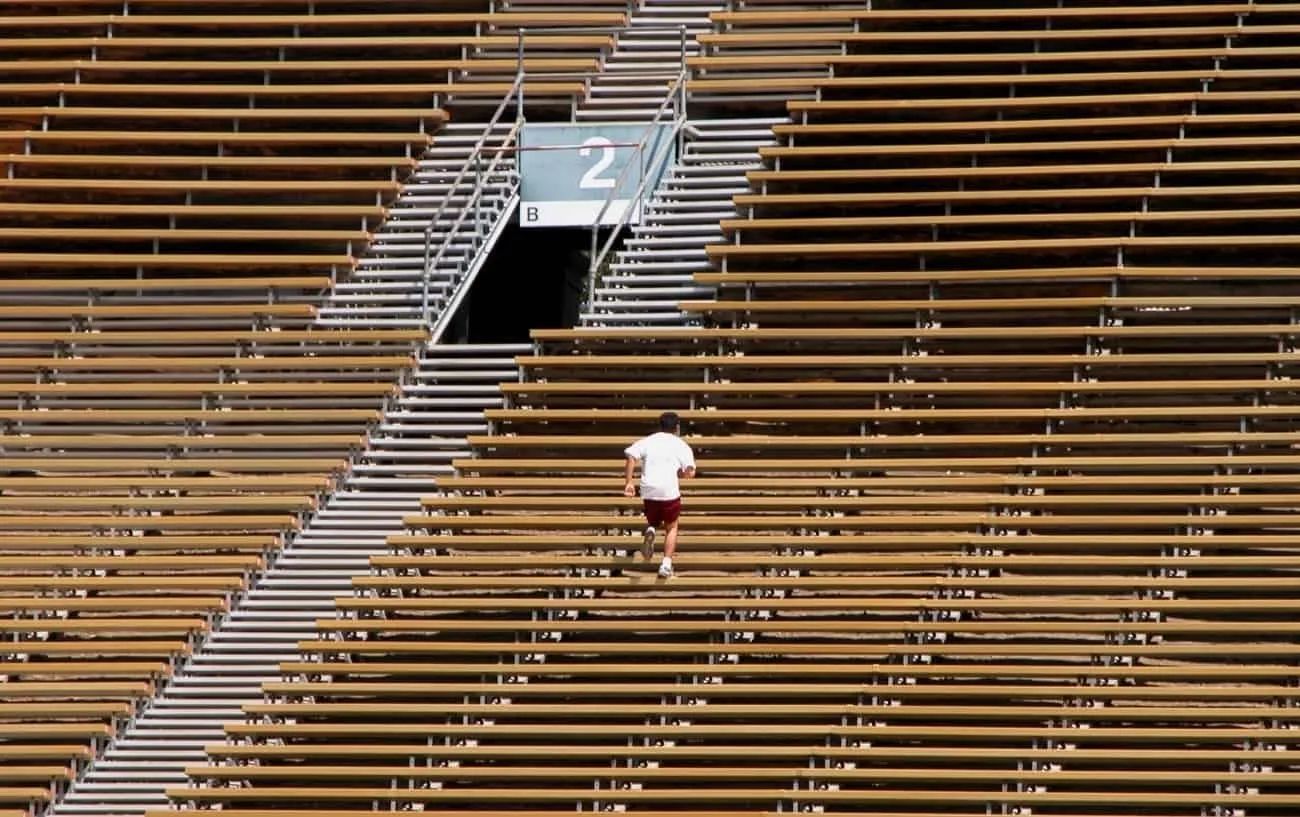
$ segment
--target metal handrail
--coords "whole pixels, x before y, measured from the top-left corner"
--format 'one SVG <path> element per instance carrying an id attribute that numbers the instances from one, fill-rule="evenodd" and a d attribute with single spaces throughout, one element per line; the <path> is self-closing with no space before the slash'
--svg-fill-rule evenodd
<path id="1" fill-rule="evenodd" d="M 502 149 L 516 138 L 520 130 L 520 123 L 516 122 L 503 139 L 503 144 L 489 149 L 496 153 L 486 168 L 479 167 L 479 176 L 465 206 L 460 209 L 459 214 L 448 230 L 445 238 L 432 258 L 432 262 L 435 267 L 445 254 L 457 231 L 481 198 L 487 180 L 496 170 L 497 165 L 506 151 Z M 477 150 L 471 154 L 470 163 L 477 163 L 481 161 L 481 153 Z"/>
<path id="2" fill-rule="evenodd" d="M 589 309 L 594 302 L 599 271 L 616 244 L 620 231 L 628 222 L 634 209 L 641 201 L 651 180 L 658 177 L 650 173 L 644 173 L 627 206 L 610 230 L 609 235 L 597 252 L 593 242 L 593 253 L 589 267 L 587 305 Z M 673 126 L 668 136 L 658 148 L 652 159 L 645 166 L 649 168 L 657 168 L 660 163 L 667 160 L 669 148 L 673 147 L 677 137 L 684 129 L 686 117 L 679 117 L 673 122 Z"/>
<path id="3" fill-rule="evenodd" d="M 466 206 L 461 208 L 458 216 L 446 233 L 446 237 L 433 258 L 433 265 L 435 269 L 459 232 L 464 222 L 472 212 L 475 220 L 474 240 L 482 239 L 482 213 L 481 200 L 485 190 L 486 181 L 498 172 L 498 166 L 506 152 L 504 148 L 517 139 L 522 127 L 522 122 L 516 121 L 504 138 L 502 144 L 488 149 L 495 154 L 486 167 L 481 169 L 477 184 L 471 193 Z M 435 341 L 440 335 L 443 328 L 452 317 L 445 308 L 436 321 L 432 321 L 430 328 L 431 336 Z M 461 285 L 461 281 L 457 280 L 453 282 L 453 288 Z M 426 323 L 431 321 L 432 315 L 426 315 Z M 477 153 L 471 158 L 480 159 L 481 155 Z M 515 178 L 517 185 L 518 175 L 516 171 Z M 475 246 L 474 253 L 478 252 L 479 248 Z"/>
<path id="4" fill-rule="evenodd" d="M 606 197 L 592 224 L 590 241 L 587 302 L 588 308 L 593 303 L 598 270 L 614 244 L 619 230 L 625 225 L 644 192 L 650 174 L 643 172 L 635 193 L 613 227 L 603 247 L 599 246 L 599 232 L 603 221 L 616 198 L 629 170 L 635 162 L 629 160 L 622 168 L 615 183 Z M 674 126 L 669 139 L 659 146 L 655 161 L 648 163 L 644 162 L 644 153 L 651 140 L 656 134 L 663 115 L 684 88 L 689 72 L 683 68 L 669 88 L 647 127 L 635 150 L 643 169 L 656 167 L 659 160 L 665 159 L 664 146 L 673 144 L 680 132 L 685 119 L 685 110 L 679 110 L 674 118 Z"/>
<path id="5" fill-rule="evenodd" d="M 481 190 L 484 180 L 479 168 L 483 149 L 494 128 L 498 124 L 511 100 L 518 94 L 522 100 L 523 71 L 517 73 L 510 89 L 500 103 L 472 149 L 466 161 L 450 185 L 448 193 L 435 211 L 424 231 L 424 265 L 422 287 L 422 312 L 427 323 L 429 317 L 429 287 L 434 268 L 431 262 L 433 254 L 433 235 L 440 219 L 447 209 L 457 189 L 472 170 L 478 175 L 471 199 Z M 522 101 L 514 124 L 511 133 L 517 133 L 522 117 Z M 439 259 L 451 239 L 452 234 L 448 232 L 438 252 Z"/>

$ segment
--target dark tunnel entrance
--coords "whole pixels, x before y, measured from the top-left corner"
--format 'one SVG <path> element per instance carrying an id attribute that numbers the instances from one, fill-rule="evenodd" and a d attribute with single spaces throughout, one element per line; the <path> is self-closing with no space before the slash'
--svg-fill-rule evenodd
<path id="1" fill-rule="evenodd" d="M 577 324 L 586 283 L 590 238 L 589 230 L 566 228 L 525 228 L 512 223 L 505 230 L 461 305 L 442 342 L 483 344 L 528 342 L 530 330 L 536 328 L 566 328 Z"/>

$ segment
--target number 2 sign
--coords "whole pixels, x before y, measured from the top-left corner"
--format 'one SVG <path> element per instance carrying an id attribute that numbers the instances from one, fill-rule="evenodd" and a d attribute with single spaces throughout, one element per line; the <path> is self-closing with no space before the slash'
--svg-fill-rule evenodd
<path id="1" fill-rule="evenodd" d="M 593 136 L 585 140 L 579 150 L 579 155 L 585 158 L 591 155 L 597 147 L 600 152 L 600 157 L 582 176 L 579 181 L 579 189 L 607 189 L 614 188 L 617 182 L 615 177 L 602 177 L 601 175 L 613 165 L 615 160 L 615 150 L 612 140 L 604 136 Z"/>
<path id="2" fill-rule="evenodd" d="M 602 224 L 615 224 L 627 214 L 626 223 L 639 223 L 642 204 L 649 198 L 668 167 L 676 160 L 674 145 L 664 143 L 672 139 L 671 124 L 663 124 L 651 132 L 644 123 L 528 123 L 521 132 L 518 166 L 521 177 L 520 225 L 538 227 L 591 227 L 599 215 Z M 632 201 L 644 175 L 648 177 L 640 201 Z M 644 139 L 645 150 L 637 150 Z M 659 157 L 654 167 L 647 165 Z"/>

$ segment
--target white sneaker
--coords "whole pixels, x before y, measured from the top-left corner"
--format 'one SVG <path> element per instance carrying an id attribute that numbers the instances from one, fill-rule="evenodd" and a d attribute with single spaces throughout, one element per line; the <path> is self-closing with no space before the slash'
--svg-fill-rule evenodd
<path id="1" fill-rule="evenodd" d="M 641 552 L 644 558 L 648 560 L 653 557 L 656 534 L 655 528 L 647 526 L 643 533 L 643 539 L 641 548 Z"/>
<path id="2" fill-rule="evenodd" d="M 664 561 L 660 566 L 658 572 L 658 577 L 665 579 L 670 578 L 673 574 L 673 568 L 671 563 Z"/>

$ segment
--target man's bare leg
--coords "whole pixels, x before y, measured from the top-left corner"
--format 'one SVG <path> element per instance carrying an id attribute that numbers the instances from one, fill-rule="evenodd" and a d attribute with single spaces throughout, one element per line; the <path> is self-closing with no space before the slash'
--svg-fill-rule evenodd
<path id="1" fill-rule="evenodd" d="M 659 574 L 664 577 L 671 575 L 673 569 L 672 565 L 672 561 L 675 555 L 678 533 L 678 522 L 674 521 L 667 526 L 665 539 L 664 556 L 659 570 Z"/>

